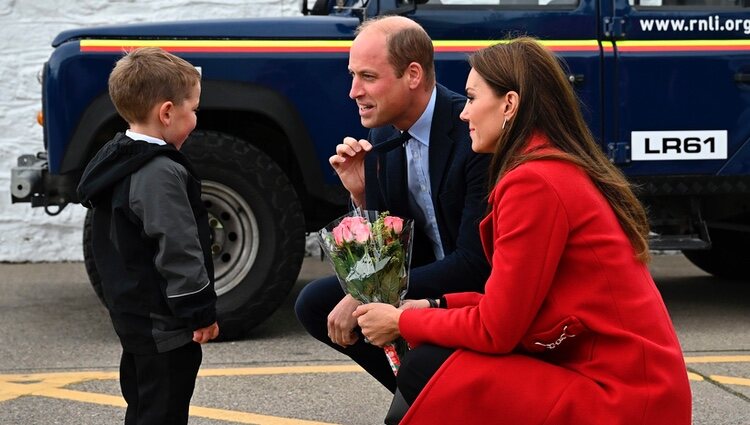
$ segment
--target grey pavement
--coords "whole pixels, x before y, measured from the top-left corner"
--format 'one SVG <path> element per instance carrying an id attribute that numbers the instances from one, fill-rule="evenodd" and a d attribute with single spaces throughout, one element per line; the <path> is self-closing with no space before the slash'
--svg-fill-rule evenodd
<path id="1" fill-rule="evenodd" d="M 44 373 L 79 374 L 89 371 L 105 374 L 117 371 L 120 349 L 105 310 L 99 303 L 88 284 L 83 265 L 79 263 L 52 263 L 48 264 L 0 264 L 0 398 L 0 424 L 114 424 L 122 422 L 124 408 L 111 404 L 121 399 L 117 379 L 86 380 L 63 386 L 59 393 L 47 389 L 17 397 L 12 393 L 47 383 Z M 381 423 L 390 399 L 389 393 L 363 372 L 356 370 L 348 359 L 307 336 L 294 317 L 292 307 L 299 290 L 312 279 L 329 273 L 328 265 L 308 256 L 297 284 L 280 310 L 241 341 L 207 344 L 204 348 L 203 370 L 228 372 L 198 379 L 193 405 L 208 409 L 201 415 L 191 416 L 191 424 L 206 425 L 240 423 L 253 423 L 274 425 L 328 423 L 359 425 Z M 694 425 L 749 424 L 750 413 L 750 283 L 718 280 L 695 268 L 681 255 L 656 256 L 652 272 L 664 297 L 688 361 L 694 405 Z M 314 368 L 339 367 L 346 371 L 292 373 L 297 366 Z M 281 367 L 279 374 L 254 373 L 265 367 Z M 11 381 L 2 377 L 21 374 L 30 375 Z M 233 420 L 215 419 L 222 414 L 235 414 Z"/>

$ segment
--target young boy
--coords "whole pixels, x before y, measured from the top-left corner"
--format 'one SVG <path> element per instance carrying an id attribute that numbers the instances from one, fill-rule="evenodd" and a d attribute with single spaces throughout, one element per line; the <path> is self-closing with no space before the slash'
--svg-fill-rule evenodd
<path id="1" fill-rule="evenodd" d="M 213 267 L 207 213 L 200 198 L 201 190 L 200 182 L 186 157 L 178 151 L 195 126 L 200 94 L 200 74 L 190 63 L 158 48 L 141 48 L 131 52 L 118 61 L 109 77 L 109 93 L 118 112 L 130 125 L 125 134 L 119 133 L 96 154 L 84 171 L 78 190 L 82 205 L 93 209 L 92 245 L 96 267 L 101 277 L 104 298 L 123 349 L 120 370 L 121 390 L 128 404 L 124 424 L 187 424 L 189 406 L 202 356 L 200 345 L 216 337 L 219 331 L 216 319 Z"/>

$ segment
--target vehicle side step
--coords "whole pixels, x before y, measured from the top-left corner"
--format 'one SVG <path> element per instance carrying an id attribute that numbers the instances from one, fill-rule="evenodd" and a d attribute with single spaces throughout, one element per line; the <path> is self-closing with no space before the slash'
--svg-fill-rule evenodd
<path id="1" fill-rule="evenodd" d="M 699 237 L 699 235 L 652 235 L 649 239 L 649 248 L 652 250 L 701 250 L 710 249 L 711 243 Z"/>

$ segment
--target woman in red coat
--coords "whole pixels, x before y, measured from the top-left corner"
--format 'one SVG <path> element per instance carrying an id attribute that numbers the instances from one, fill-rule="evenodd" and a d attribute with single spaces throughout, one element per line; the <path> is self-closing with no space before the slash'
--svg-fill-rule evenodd
<path id="1" fill-rule="evenodd" d="M 522 38 L 480 50 L 470 58 L 472 68 L 466 84 L 468 101 L 461 118 L 469 123 L 473 151 L 494 154 L 490 175 L 489 215 L 480 223 L 481 239 L 493 269 L 483 293 L 448 294 L 439 300 L 412 300 L 399 309 L 383 304 L 362 305 L 354 313 L 365 337 L 380 346 L 401 335 L 415 348 L 404 358 L 397 385 L 411 405 L 401 424 L 506 424 L 689 425 L 691 421 L 691 394 L 680 346 L 666 309 L 646 265 L 649 259 L 647 216 L 621 173 L 608 161 L 586 127 L 574 93 L 557 58 L 533 39 Z"/>

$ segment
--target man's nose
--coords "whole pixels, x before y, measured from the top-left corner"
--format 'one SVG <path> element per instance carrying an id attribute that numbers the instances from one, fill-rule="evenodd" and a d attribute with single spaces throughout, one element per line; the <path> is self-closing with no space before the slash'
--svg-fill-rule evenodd
<path id="1" fill-rule="evenodd" d="M 362 96 L 363 94 L 362 86 L 356 77 L 355 76 L 352 80 L 351 90 L 350 88 L 349 96 L 351 99 L 355 99 Z"/>

